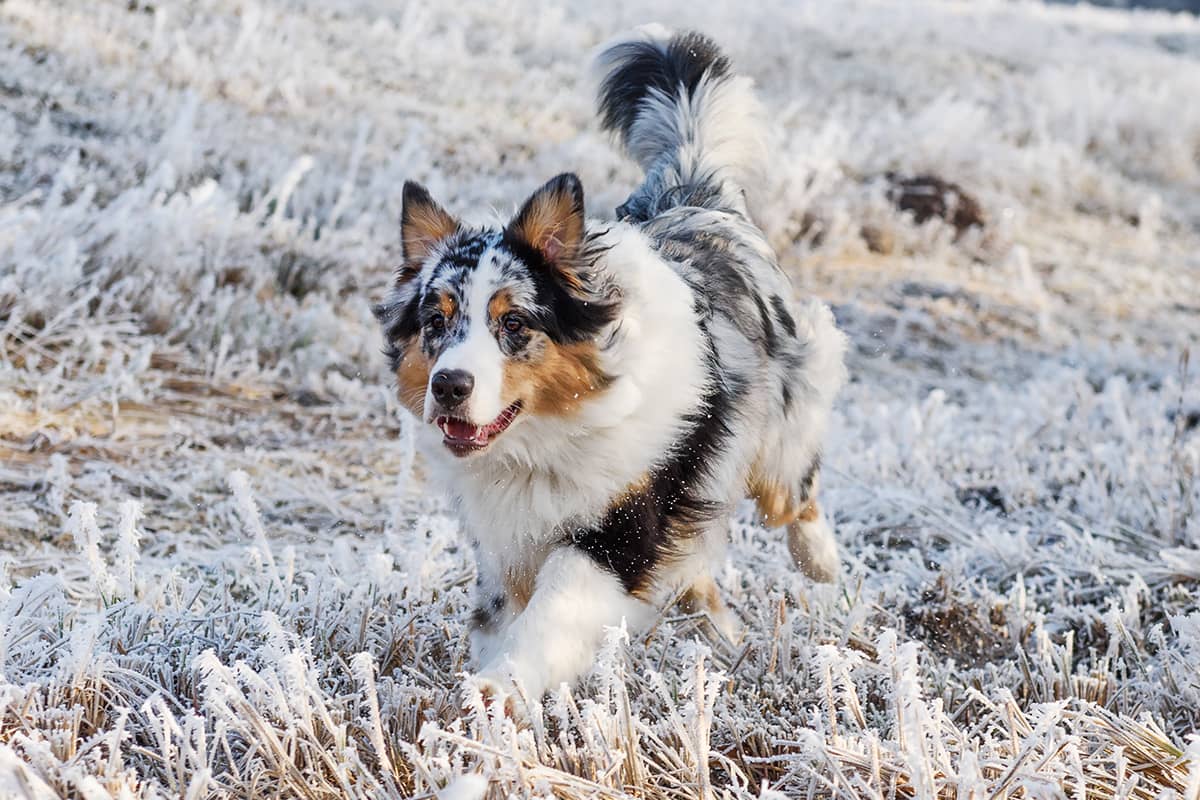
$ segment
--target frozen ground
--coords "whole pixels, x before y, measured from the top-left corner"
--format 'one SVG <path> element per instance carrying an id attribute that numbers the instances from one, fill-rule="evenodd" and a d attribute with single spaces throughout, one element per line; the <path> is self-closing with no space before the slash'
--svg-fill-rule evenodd
<path id="1" fill-rule="evenodd" d="M 765 3 L 738 10 L 665 0 L 654 7 L 471 2 L 444 13 L 435 4 L 114 0 L 0 2 L 0 565 L 0 797 L 436 797 L 526 797 L 1200 797 L 1200 778 L 1200 377 L 1200 23 L 1194 17 L 1024 4 Z M 471 563 L 445 506 L 424 490 L 393 400 L 370 310 L 397 259 L 399 185 L 413 176 L 468 216 L 508 210 L 546 177 L 569 168 L 581 173 L 595 215 L 607 215 L 639 177 L 597 132 L 582 74 L 589 49 L 621 28 L 652 20 L 710 31 L 758 83 L 780 129 L 767 223 L 799 291 L 826 298 L 853 339 L 852 376 L 828 451 L 825 493 L 845 549 L 845 580 L 834 589 L 809 586 L 790 566 L 781 537 L 738 523 L 721 583 L 749 633 L 735 646 L 675 610 L 648 638 L 612 641 L 599 671 L 524 730 L 458 712 Z M 918 226 L 888 199 L 887 172 L 953 180 L 981 203 L 986 223 L 961 233 L 936 218 Z"/>

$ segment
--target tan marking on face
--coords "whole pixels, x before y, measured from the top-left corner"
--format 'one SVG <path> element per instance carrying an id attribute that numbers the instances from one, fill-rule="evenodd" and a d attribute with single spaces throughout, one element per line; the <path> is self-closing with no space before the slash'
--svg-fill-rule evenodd
<path id="1" fill-rule="evenodd" d="M 425 396 L 432 366 L 417 342 L 417 337 L 412 337 L 401 345 L 403 356 L 396 373 L 398 385 L 398 397 L 402 405 L 419 418 L 423 416 Z"/>
<path id="2" fill-rule="evenodd" d="M 510 402 L 521 400 L 524 413 L 560 417 L 569 416 L 577 411 L 584 401 L 607 388 L 611 380 L 600 368 L 597 347 L 589 342 L 561 346 L 547 340 L 539 359 L 532 361 L 508 361 L 505 365 L 503 396 Z"/>
<path id="3" fill-rule="evenodd" d="M 457 303 L 453 297 L 447 293 L 441 293 L 438 297 L 438 310 L 447 321 L 451 319 L 457 309 Z"/>
<path id="4" fill-rule="evenodd" d="M 497 322 L 506 314 L 513 309 L 513 304 L 511 296 L 507 289 L 503 289 L 496 293 L 489 302 L 488 309 L 489 320 Z"/>

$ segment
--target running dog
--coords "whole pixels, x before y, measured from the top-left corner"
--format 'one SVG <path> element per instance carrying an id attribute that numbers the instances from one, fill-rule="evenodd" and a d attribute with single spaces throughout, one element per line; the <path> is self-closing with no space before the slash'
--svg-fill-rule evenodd
<path id="1" fill-rule="evenodd" d="M 402 405 L 415 417 L 419 448 L 430 476 L 457 502 L 478 561 L 477 607 L 472 618 L 472 651 L 485 692 L 510 694 L 517 686 L 531 699 L 590 668 L 606 626 L 645 627 L 673 597 L 707 614 L 730 635 L 735 621 L 720 599 L 710 571 L 727 543 L 730 512 L 749 495 L 769 527 L 785 527 L 792 558 L 814 581 L 833 581 L 838 571 L 837 543 L 817 500 L 821 447 L 832 404 L 845 378 L 843 338 L 828 307 L 813 299 L 797 302 L 775 254 L 749 212 L 767 162 L 762 112 L 748 78 L 736 76 L 715 43 L 703 36 L 648 27 L 608 45 L 597 58 L 600 120 L 644 170 L 645 179 L 608 222 L 587 218 L 580 178 L 562 173 L 537 190 L 503 228 L 472 227 L 457 220 L 416 183 L 404 184 L 401 228 L 403 259 L 386 300 L 376 308 Z"/>

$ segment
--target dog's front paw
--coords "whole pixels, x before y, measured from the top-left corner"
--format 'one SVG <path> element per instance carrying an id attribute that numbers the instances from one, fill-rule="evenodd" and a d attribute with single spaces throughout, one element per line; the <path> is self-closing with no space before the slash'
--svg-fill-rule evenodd
<path id="1" fill-rule="evenodd" d="M 465 690 L 462 696 L 462 708 L 468 711 L 482 709 L 491 719 L 502 715 L 512 719 L 521 719 L 523 715 L 523 705 L 520 701 L 520 695 L 511 678 L 501 670 L 487 669 L 478 674 L 470 676 L 466 679 L 478 693 L 479 700 L 477 704 L 474 693 Z"/>
<path id="2" fill-rule="evenodd" d="M 479 676 L 476 681 L 485 706 L 492 714 L 502 713 L 511 718 L 515 712 L 515 688 L 509 683 L 498 677 Z"/>

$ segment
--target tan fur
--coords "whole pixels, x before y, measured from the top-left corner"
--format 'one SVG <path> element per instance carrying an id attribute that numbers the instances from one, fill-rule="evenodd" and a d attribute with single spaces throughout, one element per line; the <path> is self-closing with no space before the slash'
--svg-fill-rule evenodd
<path id="1" fill-rule="evenodd" d="M 532 570 L 514 567 L 505 572 L 503 579 L 506 595 L 509 602 L 513 604 L 515 611 L 523 611 L 531 599 L 534 589 L 534 574 Z"/>
<path id="2" fill-rule="evenodd" d="M 655 578 L 657 571 L 647 573 L 640 579 L 639 583 L 630 590 L 630 595 L 644 602 L 654 604 L 658 588 L 655 583 Z M 663 569 L 665 565 L 660 563 L 656 568 Z"/>
<path id="3" fill-rule="evenodd" d="M 489 302 L 488 309 L 489 319 L 497 323 L 506 313 L 512 310 L 513 306 L 512 300 L 508 289 L 502 289 L 494 295 Z"/>
<path id="4" fill-rule="evenodd" d="M 790 490 L 778 483 L 765 478 L 755 469 L 748 482 L 748 493 L 755 501 L 766 526 L 772 528 L 785 526 L 799 518 L 813 502 L 803 506 L 794 502 Z"/>
<path id="5" fill-rule="evenodd" d="M 685 612 L 691 614 L 705 613 L 713 625 L 732 643 L 740 640 L 740 625 L 723 600 L 716 582 L 707 572 L 696 578 L 680 599 L 680 605 Z"/>
<path id="6" fill-rule="evenodd" d="M 416 203 L 405 206 L 401 232 L 403 251 L 409 265 L 418 264 L 430 254 L 439 242 L 453 234 L 458 228 L 458 222 L 436 203 Z"/>
<path id="7" fill-rule="evenodd" d="M 789 552 L 794 562 L 805 575 L 817 582 L 830 583 L 836 579 L 836 571 L 822 566 L 812 551 L 812 539 L 809 533 L 804 530 L 804 526 L 816 520 L 821 512 L 814 501 L 806 506 L 805 513 L 787 526 L 787 541 Z"/>
<path id="8" fill-rule="evenodd" d="M 535 589 L 535 584 L 538 565 L 544 562 L 550 551 L 550 546 L 534 547 L 528 555 L 518 563 L 509 565 L 502 576 L 502 580 L 506 598 L 512 609 L 517 612 L 523 611 L 530 601 Z"/>
<path id="9" fill-rule="evenodd" d="M 648 472 L 642 474 L 638 479 L 629 484 L 615 500 L 610 505 L 610 507 L 620 506 L 636 496 L 646 494 L 650 488 L 651 482 L 651 474 Z"/>
<path id="10" fill-rule="evenodd" d="M 680 604 L 685 613 L 693 614 L 700 613 L 720 613 L 724 611 L 725 606 L 715 582 L 710 575 L 706 574 L 698 578 L 684 593 L 680 600 Z"/>
<path id="11" fill-rule="evenodd" d="M 810 490 L 810 497 L 803 503 L 796 502 L 789 490 L 778 483 L 764 478 L 756 469 L 748 480 L 748 494 L 755 500 L 765 525 L 771 528 L 786 526 L 789 552 L 797 566 L 809 577 L 822 582 L 830 582 L 834 576 L 819 569 L 811 552 L 809 538 L 802 526 L 819 520 L 820 508 L 816 500 L 817 485 L 815 480 Z"/>
<path id="12" fill-rule="evenodd" d="M 512 225 L 512 231 L 523 240 L 542 253 L 552 265 L 558 269 L 561 276 L 571 288 L 577 291 L 583 289 L 579 276 L 570 266 L 583 240 L 584 232 L 584 219 L 582 213 L 576 213 L 573 199 L 568 193 L 551 191 L 543 189 L 530 198 Z"/>
<path id="13" fill-rule="evenodd" d="M 396 373 L 398 385 L 398 396 L 402 405 L 418 418 L 424 416 L 424 400 L 430 373 L 432 366 L 419 346 L 415 337 L 400 345 L 403 356 Z"/>
<path id="14" fill-rule="evenodd" d="M 452 318 L 457 308 L 457 304 L 453 298 L 448 294 L 443 293 L 438 296 L 438 308 L 440 313 L 448 320 Z"/>
<path id="15" fill-rule="evenodd" d="M 503 397 L 521 399 L 526 412 L 547 416 L 568 416 L 576 412 L 587 398 L 607 388 L 610 378 L 599 368 L 599 358 L 595 344 L 588 342 L 560 346 L 547 340 L 540 358 L 535 361 L 508 361 L 505 366 Z"/>

